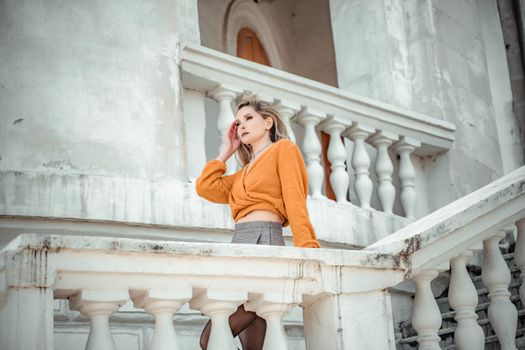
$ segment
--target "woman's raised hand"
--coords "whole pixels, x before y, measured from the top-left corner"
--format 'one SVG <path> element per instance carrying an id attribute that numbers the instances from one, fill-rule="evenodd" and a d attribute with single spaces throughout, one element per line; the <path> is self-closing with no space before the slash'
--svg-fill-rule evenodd
<path id="1" fill-rule="evenodd" d="M 235 120 L 230 125 L 226 134 L 224 141 L 225 146 L 218 158 L 224 161 L 230 158 L 233 153 L 239 148 L 241 143 L 240 139 L 237 134 L 237 125 Z"/>

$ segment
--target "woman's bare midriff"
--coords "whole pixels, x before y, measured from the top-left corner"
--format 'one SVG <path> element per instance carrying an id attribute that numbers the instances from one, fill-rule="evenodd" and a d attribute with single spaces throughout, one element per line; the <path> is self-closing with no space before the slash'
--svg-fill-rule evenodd
<path id="1" fill-rule="evenodd" d="M 248 213 L 248 214 L 241 218 L 236 221 L 236 223 L 248 222 L 257 221 L 269 221 L 276 222 L 282 224 L 282 221 L 280 217 L 276 214 L 270 211 L 266 210 L 255 210 Z"/>

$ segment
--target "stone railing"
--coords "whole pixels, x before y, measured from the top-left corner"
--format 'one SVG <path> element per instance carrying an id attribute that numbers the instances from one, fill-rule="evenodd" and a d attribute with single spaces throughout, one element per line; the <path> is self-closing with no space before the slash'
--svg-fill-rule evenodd
<path id="1" fill-rule="evenodd" d="M 408 278 L 415 282 L 416 290 L 412 320 L 413 327 L 418 333 L 417 339 L 421 349 L 439 349 L 440 338 L 438 334 L 442 321 L 440 311 L 431 291 L 430 282 L 442 271 L 450 269 L 449 303 L 454 310 L 457 327 L 454 336 L 456 347 L 460 349 L 483 349 L 485 340 L 484 332 L 477 322 L 476 308 L 478 304 L 478 295 L 473 283 L 466 270 L 466 263 L 474 250 L 483 247 L 482 281 L 489 291 L 490 304 L 488 310 L 488 317 L 503 350 L 516 349 L 515 341 L 517 326 L 517 311 L 510 299 L 509 285 L 511 280 L 510 271 L 500 251 L 498 244 L 510 227 L 515 227 L 517 232 L 515 251 L 515 259 L 522 272 L 522 283 L 525 270 L 525 166 L 500 179 L 448 205 L 386 238 L 375 243 L 364 250 L 398 257 L 403 264 L 409 268 L 406 272 Z M 525 301 L 523 283 L 520 292 L 522 305 Z"/>
<path id="2" fill-rule="evenodd" d="M 242 304 L 249 310 L 253 310 L 267 321 L 265 349 L 288 349 L 281 319 L 294 304 L 304 307 L 304 336 L 307 349 L 393 349 L 393 330 L 389 295 L 384 289 L 403 280 L 403 265 L 396 264 L 392 257 L 357 251 L 290 248 L 286 247 L 250 246 L 210 243 L 186 243 L 116 238 L 35 234 L 23 234 L 8 244 L 0 253 L 0 348 L 4 350 L 19 349 L 54 349 L 53 299 L 68 299 L 70 309 L 77 310 L 88 318 L 91 324 L 86 349 L 116 349 L 110 326 L 110 316 L 129 300 L 155 317 L 154 334 L 149 349 L 179 349 L 178 336 L 173 324 L 173 317 L 184 303 L 213 319 L 208 349 L 237 349 L 228 322 L 228 317 Z M 196 338 L 193 349 L 199 346 Z"/>
<path id="3" fill-rule="evenodd" d="M 300 146 L 305 158 L 308 172 L 311 198 L 321 198 L 324 176 L 321 160 L 322 149 L 317 134 L 318 129 L 330 135 L 327 157 L 331 164 L 330 183 L 338 203 L 347 202 L 349 186 L 353 185 L 361 208 L 370 209 L 373 186 L 376 186 L 381 208 L 385 213 L 392 213 L 397 190 L 405 216 L 414 220 L 418 192 L 415 186 L 415 172 L 410 155 L 436 155 L 449 149 L 453 140 L 455 127 L 450 123 L 355 95 L 330 86 L 195 45 L 184 45 L 182 49 L 181 67 L 183 84 L 186 89 L 199 91 L 218 102 L 219 108 L 216 124 L 219 134 L 223 136 L 234 117 L 232 105 L 236 98 L 247 91 L 258 94 L 259 98 L 275 105 L 291 132 L 292 141 L 296 139 L 290 126 L 292 122 L 300 127 L 304 135 Z M 354 184 L 349 183 L 349 174 L 345 168 L 345 161 L 349 158 L 342 137 L 353 143 L 351 163 L 355 177 Z M 374 185 L 369 173 L 371 161 L 366 144 L 372 146 L 377 154 L 375 168 L 378 183 Z M 398 176 L 401 187 L 396 190 L 392 180 L 394 168 L 389 149 L 399 157 Z M 229 164 L 230 172 L 236 164 Z"/>
<path id="4" fill-rule="evenodd" d="M 394 338 L 390 300 L 387 289 L 407 279 L 415 282 L 416 293 L 412 319 L 422 349 L 439 349 L 440 313 L 430 288 L 430 282 L 438 273 L 451 267 L 449 297 L 458 323 L 455 338 L 458 348 L 483 348 L 483 332 L 476 321 L 477 295 L 464 265 L 472 250 L 482 243 L 485 254 L 482 277 L 490 293 L 489 318 L 503 349 L 515 349 L 517 311 L 509 299 L 509 271 L 498 248 L 502 230 L 511 225 L 517 225 L 516 260 L 521 269 L 525 269 L 525 166 L 481 189 L 454 202 L 361 251 L 314 249 L 241 245 L 155 241 L 115 238 L 67 236 L 40 234 L 21 234 L 0 252 L 0 349 L 53 349 L 53 299 L 68 299 L 70 308 L 78 310 L 90 319 L 91 327 L 86 349 L 115 349 L 109 326 L 109 317 L 128 299 L 155 317 L 155 328 L 151 349 L 177 348 L 177 335 L 172 322 L 174 313 L 185 303 L 214 319 L 209 349 L 236 349 L 227 322 L 228 316 L 241 304 L 267 320 L 266 349 L 287 349 L 281 318 L 293 305 L 303 306 L 304 336 L 307 349 L 394 349 Z"/>

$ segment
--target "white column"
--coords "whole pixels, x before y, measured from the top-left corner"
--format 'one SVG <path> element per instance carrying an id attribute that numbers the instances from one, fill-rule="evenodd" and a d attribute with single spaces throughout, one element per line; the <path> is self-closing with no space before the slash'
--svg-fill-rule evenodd
<path id="1" fill-rule="evenodd" d="M 373 188 L 372 182 L 369 176 L 370 158 L 366 150 L 365 141 L 369 135 L 375 131 L 374 129 L 361 124 L 354 124 L 349 130 L 345 132 L 345 136 L 347 136 L 354 141 L 354 148 L 352 158 L 352 164 L 356 177 L 354 188 L 360 203 L 360 208 L 371 209 L 370 204 Z"/>
<path id="2" fill-rule="evenodd" d="M 121 307 L 128 299 L 128 291 L 100 291 L 82 290 L 70 299 L 70 309 L 77 310 L 90 319 L 91 326 L 85 350 L 117 350 L 109 328 L 109 317 Z"/>
<path id="3" fill-rule="evenodd" d="M 0 349 L 5 350 L 31 349 L 40 350 L 54 350 L 53 340 L 53 289 L 49 287 L 23 286 L 7 287 L 5 298 L 6 304 L 0 311 Z"/>
<path id="4" fill-rule="evenodd" d="M 399 178 L 401 182 L 401 187 L 400 200 L 405 213 L 405 216 L 410 219 L 415 219 L 415 211 L 417 199 L 417 195 L 415 187 L 415 171 L 410 157 L 412 152 L 417 148 L 421 146 L 420 142 L 403 136 L 400 141 L 395 144 L 395 151 L 400 155 L 399 172 Z"/>
<path id="5" fill-rule="evenodd" d="M 394 168 L 388 152 L 388 149 L 394 141 L 398 139 L 397 135 L 392 134 L 382 131 L 380 131 L 370 137 L 369 141 L 377 150 L 376 165 L 375 169 L 378 176 L 378 188 L 377 190 L 382 209 L 385 213 L 392 214 L 393 207 L 396 193 L 394 185 L 392 183 L 392 175 Z"/>
<path id="6" fill-rule="evenodd" d="M 482 280 L 484 284 L 489 290 L 489 295 L 490 302 L 488 310 L 488 316 L 492 326 L 499 340 L 502 350 L 507 350 L 516 349 L 515 341 L 517 326 L 517 310 L 510 300 L 510 293 L 508 289 L 511 279 L 510 271 L 499 249 L 498 243 L 505 235 L 505 231 L 499 231 L 496 235 L 488 239 L 483 242 L 484 252 L 484 259 L 482 269 Z"/>
<path id="7" fill-rule="evenodd" d="M 390 296 L 386 290 L 366 291 L 359 292 L 345 293 L 324 293 L 323 297 L 307 297 L 308 304 L 303 304 L 304 334 L 306 349 L 346 350 L 350 349 L 363 350 L 387 349 L 391 350 L 395 349 L 394 329 L 390 299 Z M 351 270 L 343 273 L 352 273 Z"/>
<path id="8" fill-rule="evenodd" d="M 290 140 L 296 143 L 296 139 L 291 123 L 291 121 L 295 115 L 300 109 L 300 105 L 291 102 L 278 99 L 275 99 L 274 103 L 276 108 L 282 119 L 287 129 Z"/>
<path id="9" fill-rule="evenodd" d="M 515 253 L 514 260 L 516 264 L 520 269 L 520 274 L 521 284 L 519 292 L 520 292 L 520 297 L 522 304 L 525 304 L 525 282 L 524 284 L 525 278 L 525 219 L 522 219 L 516 222 L 517 230 L 517 238 L 515 248 Z"/>
<path id="10" fill-rule="evenodd" d="M 190 308 L 198 310 L 209 317 L 212 324 L 207 350 L 238 350 L 229 324 L 229 316 L 233 314 L 241 304 L 247 300 L 247 293 L 243 292 L 224 291 L 212 290 L 208 290 L 195 297 L 190 301 Z"/>
<path id="11" fill-rule="evenodd" d="M 317 111 L 309 108 L 304 108 L 296 117 L 299 123 L 304 126 L 305 130 L 304 138 L 302 146 L 302 150 L 305 157 L 306 164 L 309 181 L 310 195 L 314 198 L 322 197 L 322 192 L 321 194 L 324 176 L 324 172 L 321 163 L 321 155 L 322 147 L 316 132 L 315 126 L 326 116 L 321 111 Z"/>
<path id="12" fill-rule="evenodd" d="M 185 290 L 161 291 L 156 290 L 142 291 L 134 291 L 130 292 L 135 307 L 142 308 L 155 317 L 155 327 L 153 339 L 150 348 L 152 350 L 177 350 L 181 349 L 177 339 L 176 333 L 173 324 L 173 315 L 179 310 L 181 306 L 191 298 L 192 294 L 192 289 Z"/>
<path id="13" fill-rule="evenodd" d="M 320 123 L 319 127 L 330 135 L 330 141 L 327 154 L 329 160 L 331 164 L 330 182 L 338 203 L 347 202 L 347 195 L 349 187 L 349 176 L 345 168 L 345 161 L 347 157 L 346 149 L 342 140 L 341 139 L 341 133 L 345 130 L 346 126 L 341 122 L 337 121 L 334 117 L 331 117 Z"/>
<path id="14" fill-rule="evenodd" d="M 417 339 L 420 350 L 436 350 L 440 349 L 439 343 L 440 339 L 438 332 L 441 326 L 442 321 L 440 311 L 431 290 L 431 281 L 438 275 L 438 271 L 434 270 L 427 270 L 420 273 L 413 278 L 416 285 L 416 293 L 414 301 L 414 306 L 412 314 L 412 320 L 413 326 L 418 335 Z"/>
<path id="15" fill-rule="evenodd" d="M 217 117 L 217 127 L 221 140 L 220 152 L 225 148 L 225 140 L 227 136 L 227 132 L 230 125 L 235 119 L 235 115 L 232 109 L 232 103 L 237 95 L 237 91 L 233 88 L 223 85 L 219 85 L 208 93 L 208 95 L 219 103 L 219 113 Z M 227 173 L 230 174 L 234 172 L 236 168 L 235 157 L 231 157 L 227 162 Z"/>
<path id="16" fill-rule="evenodd" d="M 55 251 L 46 247 L 38 240 L 30 240 L 36 244 L 19 243 L 9 248 L 4 249 L 4 254 L 0 254 L 0 349 L 5 350 L 33 349 L 38 350 L 50 350 L 54 349 L 53 318 L 53 287 L 56 282 L 56 264 L 50 263 L 51 257 Z"/>
<path id="17" fill-rule="evenodd" d="M 484 350 L 485 335 L 482 329 L 476 321 L 478 317 L 475 311 L 478 301 L 478 296 L 477 291 L 466 269 L 466 261 L 472 255 L 472 251 L 466 251 L 451 260 L 451 274 L 448 298 L 451 306 L 456 312 L 455 320 L 457 321 L 457 327 L 454 334 L 454 339 L 456 347 L 460 350 Z"/>
<path id="18" fill-rule="evenodd" d="M 277 298 L 273 297 L 267 298 L 267 294 L 258 298 L 249 300 L 245 305 L 245 310 L 255 312 L 266 321 L 267 326 L 263 348 L 265 350 L 284 350 L 288 349 L 288 343 L 286 334 L 281 320 L 293 305 L 292 301 L 282 295 L 278 295 Z M 294 291 L 289 291 L 290 296 Z M 283 299 L 288 300 L 285 303 Z"/>

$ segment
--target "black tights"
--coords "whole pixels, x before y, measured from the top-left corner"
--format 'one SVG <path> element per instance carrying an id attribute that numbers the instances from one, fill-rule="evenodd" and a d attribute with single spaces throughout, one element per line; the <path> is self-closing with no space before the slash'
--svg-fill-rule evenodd
<path id="1" fill-rule="evenodd" d="M 245 311 L 244 306 L 242 305 L 238 307 L 236 312 L 229 317 L 229 324 L 234 337 L 239 336 L 243 350 L 261 350 L 263 346 L 266 329 L 266 321 L 262 318 L 258 316 L 253 312 Z M 203 329 L 200 340 L 200 345 L 203 350 L 207 349 L 211 328 L 211 319 Z"/>

